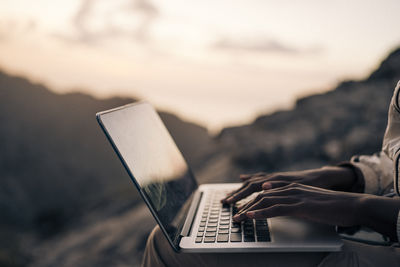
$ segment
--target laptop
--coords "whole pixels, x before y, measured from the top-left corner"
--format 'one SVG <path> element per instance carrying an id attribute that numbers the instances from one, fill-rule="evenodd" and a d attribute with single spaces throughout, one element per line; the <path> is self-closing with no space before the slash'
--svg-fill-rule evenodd
<path id="1" fill-rule="evenodd" d="M 279 217 L 260 220 L 249 220 L 239 223 L 233 222 L 232 217 L 237 211 L 236 205 L 229 205 L 223 204 L 219 201 L 228 193 L 239 187 L 241 183 L 211 184 L 198 184 L 186 161 L 154 108 L 148 102 L 138 102 L 102 112 L 96 113 L 97 120 L 136 187 L 173 249 L 178 252 L 222 252 L 226 253 L 245 252 L 292 252 L 315 251 L 340 251 L 342 242 L 334 227 L 310 222 L 290 217 Z"/>

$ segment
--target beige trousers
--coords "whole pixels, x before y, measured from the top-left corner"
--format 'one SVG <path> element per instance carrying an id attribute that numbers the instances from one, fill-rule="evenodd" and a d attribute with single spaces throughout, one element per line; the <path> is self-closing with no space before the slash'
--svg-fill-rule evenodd
<path id="1" fill-rule="evenodd" d="M 400 266 L 400 247 L 395 247 L 373 246 L 355 242 L 345 241 L 341 252 L 329 253 L 318 253 L 314 252 L 304 253 L 177 253 L 173 250 L 158 226 L 153 229 L 148 239 L 142 265 L 145 267 L 150 266 L 161 266 L 165 267 L 170 266 L 176 267 L 185 266 L 193 267 L 200 266 L 215 266 L 222 267 L 227 266 L 231 267 L 240 266 L 271 266 L 275 267 L 284 266 L 294 266 L 298 267 L 305 266 L 331 267 L 348 266 L 368 266 L 391 267 Z"/>

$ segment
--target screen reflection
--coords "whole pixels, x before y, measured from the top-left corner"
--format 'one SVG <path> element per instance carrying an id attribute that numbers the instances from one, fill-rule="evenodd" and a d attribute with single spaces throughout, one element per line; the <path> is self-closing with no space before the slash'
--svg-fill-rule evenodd
<path id="1" fill-rule="evenodd" d="M 124 107 L 120 109 L 103 114 L 101 117 L 102 122 L 129 171 L 133 174 L 134 178 L 154 211 L 168 233 L 171 240 L 175 240 L 179 234 L 179 227 L 184 219 L 193 193 L 198 186 L 184 159 L 155 110 L 148 103 L 141 103 Z"/>

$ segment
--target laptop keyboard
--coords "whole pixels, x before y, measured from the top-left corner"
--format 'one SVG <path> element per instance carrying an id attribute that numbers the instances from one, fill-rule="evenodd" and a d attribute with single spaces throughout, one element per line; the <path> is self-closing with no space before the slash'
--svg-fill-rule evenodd
<path id="1" fill-rule="evenodd" d="M 268 224 L 266 219 L 256 220 L 250 219 L 239 223 L 233 222 L 232 217 L 238 212 L 236 205 L 229 205 L 220 203 L 220 200 L 226 195 L 227 191 L 214 191 L 214 193 L 208 196 L 202 215 L 200 224 L 197 230 L 197 235 L 195 241 L 197 243 L 212 243 L 235 242 L 270 242 L 270 237 Z"/>

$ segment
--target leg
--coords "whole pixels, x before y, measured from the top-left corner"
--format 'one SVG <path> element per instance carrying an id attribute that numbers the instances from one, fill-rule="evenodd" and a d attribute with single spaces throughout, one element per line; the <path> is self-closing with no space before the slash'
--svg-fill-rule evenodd
<path id="1" fill-rule="evenodd" d="M 344 240 L 344 245 L 342 251 L 329 254 L 321 263 L 319 267 L 327 267 L 350 266 L 363 266 L 367 267 L 378 266 L 400 266 L 400 247 L 388 246 L 377 246 L 369 245 L 361 243 Z"/>
<path id="2" fill-rule="evenodd" d="M 233 253 L 176 253 L 171 247 L 158 226 L 157 226 L 150 235 L 147 242 L 145 254 L 143 260 L 143 266 L 161 266 L 165 267 L 170 266 L 188 266 L 192 267 L 201 266 L 216 266 L 220 267 L 227 266 L 231 267 L 238 266 L 271 266 L 275 267 L 284 266 L 294 266 L 298 267 L 305 266 L 317 266 L 328 253 Z"/>

